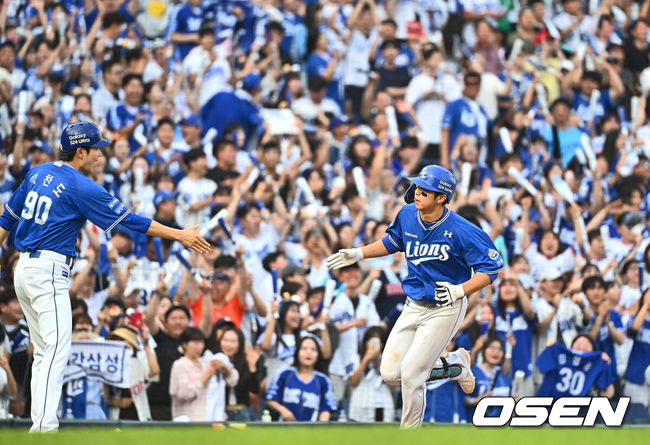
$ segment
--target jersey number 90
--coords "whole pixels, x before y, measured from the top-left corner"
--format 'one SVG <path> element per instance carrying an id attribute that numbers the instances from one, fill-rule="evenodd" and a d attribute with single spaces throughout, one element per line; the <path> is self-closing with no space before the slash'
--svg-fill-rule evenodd
<path id="1" fill-rule="evenodd" d="M 47 220 L 52 202 L 50 197 L 43 195 L 39 196 L 35 191 L 30 191 L 27 195 L 24 202 L 24 208 L 21 214 L 22 219 L 28 220 L 34 217 L 34 221 L 36 224 L 43 225 Z"/>

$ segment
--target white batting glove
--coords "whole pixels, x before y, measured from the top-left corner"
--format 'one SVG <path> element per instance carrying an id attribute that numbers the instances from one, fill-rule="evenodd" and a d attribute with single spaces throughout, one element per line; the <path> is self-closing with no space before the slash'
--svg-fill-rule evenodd
<path id="1" fill-rule="evenodd" d="M 464 297 L 465 293 L 462 285 L 455 285 L 448 282 L 441 281 L 443 282 L 436 282 L 437 287 L 435 289 L 435 305 L 440 307 L 445 306 L 451 304 L 455 301 Z"/>
<path id="2" fill-rule="evenodd" d="M 351 265 L 363 259 L 364 259 L 363 253 L 361 248 L 354 248 L 352 249 L 342 249 L 327 258 L 326 263 L 327 267 L 334 270 Z"/>

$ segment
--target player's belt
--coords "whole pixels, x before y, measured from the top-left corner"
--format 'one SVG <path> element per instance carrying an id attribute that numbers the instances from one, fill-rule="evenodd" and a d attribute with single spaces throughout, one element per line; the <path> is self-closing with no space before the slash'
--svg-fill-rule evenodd
<path id="1" fill-rule="evenodd" d="M 72 264 L 73 257 L 65 255 L 53 251 L 45 250 L 38 250 L 31 252 L 24 252 L 28 254 L 29 258 L 41 258 L 50 259 L 62 262 L 69 266 Z"/>

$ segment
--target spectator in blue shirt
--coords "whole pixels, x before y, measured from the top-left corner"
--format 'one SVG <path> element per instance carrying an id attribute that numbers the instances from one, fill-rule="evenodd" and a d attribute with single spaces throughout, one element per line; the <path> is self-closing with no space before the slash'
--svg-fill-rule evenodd
<path id="1" fill-rule="evenodd" d="M 570 119 L 570 114 L 571 106 L 569 101 L 562 97 L 554 101 L 550 109 L 553 120 L 553 125 L 549 127 L 543 132 L 543 136 L 548 144 L 550 154 L 554 159 L 561 160 L 562 167 L 566 168 L 573 159 L 576 152 L 582 149 L 581 139 L 583 132 L 578 128 L 572 125 Z"/>
<path id="2" fill-rule="evenodd" d="M 593 71 L 585 71 L 580 79 L 579 88 L 573 91 L 572 100 L 572 111 L 576 113 L 581 118 L 584 123 L 596 128 L 601 119 L 616 108 L 616 102 L 625 91 L 625 89 L 619 75 L 615 70 L 611 69 L 609 64 L 604 64 L 605 71 L 609 73 L 610 84 L 609 88 L 602 84 L 602 76 L 599 72 Z M 590 110 L 590 100 L 594 90 L 599 90 L 600 94 L 594 110 Z"/>
<path id="3" fill-rule="evenodd" d="M 616 357 L 615 353 L 614 344 L 622 345 L 625 339 L 624 330 L 621 317 L 612 307 L 612 303 L 606 298 L 605 289 L 605 283 L 602 277 L 598 276 L 586 277 L 582 284 L 582 290 L 587 299 L 588 304 L 583 306 L 583 312 L 586 320 L 589 320 L 589 324 L 583 331 L 594 341 L 597 350 L 606 352 L 611 359 L 613 368 L 617 369 Z"/>
<path id="4" fill-rule="evenodd" d="M 534 394 L 532 378 L 532 345 L 534 330 L 537 323 L 535 312 L 532 306 L 529 296 L 516 279 L 508 278 L 501 282 L 497 299 L 496 322 L 496 329 L 498 337 L 505 346 L 505 359 L 511 358 L 512 366 L 507 374 L 511 375 L 520 370 L 525 373 L 525 380 L 522 386 L 522 396 L 529 396 Z"/>
<path id="5" fill-rule="evenodd" d="M 203 19 L 203 12 L 200 6 L 202 0 L 188 0 L 185 4 L 179 7 L 170 21 L 169 34 L 169 39 L 175 46 L 174 59 L 181 62 L 188 54 L 193 47 L 197 45 L 199 37 L 198 33 L 201 27 Z"/>
<path id="6" fill-rule="evenodd" d="M 612 397 L 614 393 L 613 383 L 616 379 L 616 374 L 609 357 L 605 352 L 596 352 L 593 341 L 587 335 L 579 335 L 573 341 L 570 349 L 559 343 L 550 344 L 539 356 L 536 361 L 536 365 L 544 375 L 544 379 L 536 396 L 560 398 L 564 396 L 583 397 L 591 394 Z"/>
<path id="7" fill-rule="evenodd" d="M 278 374 L 269 386 L 266 396 L 267 406 L 281 417 L 285 421 L 330 421 L 331 411 L 338 409 L 329 378 L 323 373 L 317 370 L 321 364 L 321 352 L 318 340 L 312 336 L 305 336 L 298 341 L 294 358 L 294 366 L 287 369 Z"/>
<path id="8" fill-rule="evenodd" d="M 625 374 L 626 384 L 623 394 L 632 398 L 631 402 L 643 405 L 647 408 L 648 400 L 647 396 L 648 374 L 648 369 L 650 369 L 650 290 L 646 290 L 639 301 L 639 308 L 635 317 L 628 330 L 628 336 L 634 340 L 630 354 L 627 369 Z"/>
<path id="9" fill-rule="evenodd" d="M 32 92 L 37 99 L 44 95 L 44 81 L 46 77 L 52 69 L 56 61 L 64 47 L 64 43 L 60 42 L 58 46 L 54 46 L 54 42 L 47 40 L 43 40 L 36 44 L 36 62 L 32 67 L 28 69 L 25 78 L 22 89 L 27 90 Z"/>
<path id="10" fill-rule="evenodd" d="M 467 417 L 472 418 L 474 413 L 475 407 L 481 399 L 492 396 L 501 397 L 506 397 L 510 396 L 511 386 L 511 382 L 507 375 L 505 369 L 510 367 L 509 363 L 510 359 L 503 354 L 505 350 L 504 345 L 498 338 L 490 338 L 484 345 L 481 351 L 483 360 L 480 366 L 471 367 L 476 379 L 476 384 L 474 392 L 465 398 L 465 402 L 468 407 Z M 488 407 L 487 416 L 493 416 L 498 415 L 500 407 Z"/>
<path id="11" fill-rule="evenodd" d="M 343 108 L 343 88 L 340 61 L 343 55 L 339 50 L 329 51 L 329 44 L 326 35 L 317 30 L 309 36 L 308 46 L 309 56 L 306 63 L 307 76 L 310 78 L 317 75 L 322 77 L 327 83 L 326 97 L 336 101 L 339 107 Z"/>
<path id="12" fill-rule="evenodd" d="M 107 127 L 113 132 L 129 138 L 131 153 L 135 152 L 140 146 L 134 136 L 137 127 L 141 124 L 145 125 L 149 115 L 141 106 L 144 93 L 144 87 L 142 77 L 136 74 L 127 74 L 122 81 L 122 87 L 124 91 L 124 100 L 111 107 L 107 115 Z M 140 131 L 144 134 L 147 134 L 141 128 Z"/>
<path id="13" fill-rule="evenodd" d="M 481 155 L 480 159 L 484 160 L 487 148 L 488 126 L 489 122 L 486 111 L 476 100 L 480 89 L 481 79 L 481 75 L 473 70 L 464 75 L 464 82 L 463 97 L 447 104 L 445 110 L 441 127 L 442 128 L 440 154 L 440 164 L 448 168 L 450 167 L 450 151 L 455 145 L 457 137 L 461 134 L 465 134 L 474 136 L 478 139 L 481 150 Z"/>

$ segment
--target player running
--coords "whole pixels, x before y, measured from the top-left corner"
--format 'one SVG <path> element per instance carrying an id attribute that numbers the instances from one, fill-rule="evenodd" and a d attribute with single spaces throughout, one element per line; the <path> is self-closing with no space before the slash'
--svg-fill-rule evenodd
<path id="1" fill-rule="evenodd" d="M 101 148 L 111 143 L 102 138 L 99 128 L 93 123 L 79 122 L 68 126 L 62 131 L 60 160 L 43 164 L 31 169 L 6 205 L 0 219 L 0 246 L 12 230 L 15 235 L 14 243 L 20 255 L 14 275 L 15 291 L 25 315 L 34 347 L 31 387 L 32 402 L 31 406 L 32 432 L 56 431 L 58 427 L 57 411 L 61 394 L 63 373 L 69 357 L 71 346 L 71 310 L 68 289 L 71 263 L 76 254 L 75 247 L 76 238 L 87 219 L 108 232 L 119 224 L 150 236 L 180 241 L 185 246 L 202 253 L 208 252 L 210 246 L 196 231 L 198 226 L 182 230 L 174 229 L 133 213 L 123 204 L 86 175 L 90 174 L 103 154 Z"/>
<path id="2" fill-rule="evenodd" d="M 405 195 L 406 205 L 402 208 L 382 239 L 371 244 L 358 248 L 341 250 L 327 259 L 327 266 L 332 269 L 344 267 L 365 258 L 374 258 L 403 251 L 408 263 L 408 277 L 401 283 L 407 298 L 404 309 L 391 332 L 382 356 L 381 375 L 388 384 L 396 385 L 401 382 L 403 408 L 401 426 L 416 427 L 421 424 L 425 408 L 425 381 L 451 377 L 457 380 L 465 393 L 472 393 L 475 384 L 467 351 L 462 349 L 448 353 L 444 358 L 440 357 L 447 344 L 454 336 L 464 318 L 467 306 L 466 296 L 479 291 L 490 284 L 503 268 L 503 261 L 493 243 L 485 232 L 447 208 L 456 187 L 456 181 L 452 173 L 440 166 L 430 165 L 423 168 L 417 177 L 409 178 L 412 183 Z"/>

